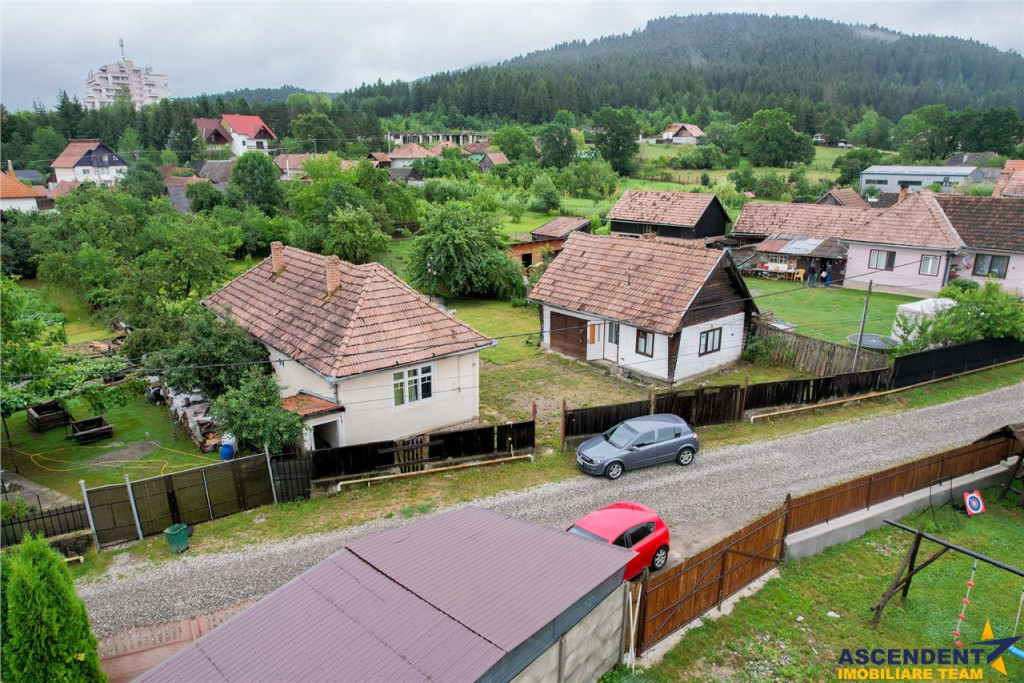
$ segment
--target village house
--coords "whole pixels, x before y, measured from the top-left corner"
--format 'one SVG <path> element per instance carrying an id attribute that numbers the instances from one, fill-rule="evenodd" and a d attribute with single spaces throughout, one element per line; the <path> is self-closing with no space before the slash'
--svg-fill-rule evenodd
<path id="1" fill-rule="evenodd" d="M 670 141 L 673 144 L 682 144 L 697 145 L 705 134 L 699 127 L 694 124 L 686 123 L 672 123 L 661 133 L 661 139 Z"/>
<path id="2" fill-rule="evenodd" d="M 548 267 L 529 297 L 541 307 L 541 345 L 545 349 L 665 383 L 679 382 L 716 369 L 740 359 L 746 326 L 756 307 L 729 253 L 670 241 L 593 236 L 574 232 L 565 242 L 561 253 Z"/>
<path id="3" fill-rule="evenodd" d="M 232 140 L 231 134 L 226 130 L 219 119 L 213 118 L 194 118 L 193 121 L 199 131 L 200 136 L 208 151 L 215 151 L 223 148 L 231 144 Z"/>
<path id="4" fill-rule="evenodd" d="M 871 219 L 845 236 L 842 241 L 848 245 L 847 287 L 866 288 L 871 280 L 876 290 L 931 297 L 954 278 L 966 278 L 980 282 L 993 281 L 1009 292 L 1024 296 L 1024 236 L 1020 233 L 1024 222 L 1024 199 L 943 195 L 922 191 L 909 196 L 903 201 L 880 213 L 871 212 Z"/>
<path id="5" fill-rule="evenodd" d="M 735 250 L 735 258 L 744 274 L 773 278 L 806 281 L 813 264 L 816 273 L 821 273 L 830 267 L 832 283 L 842 284 L 845 273 L 846 247 L 839 240 L 870 217 L 866 204 L 852 208 L 826 203 L 810 204 L 755 202 L 748 202 L 744 206 L 733 227 L 731 236 L 739 245 Z M 846 194 L 839 191 L 839 198 Z"/>
<path id="6" fill-rule="evenodd" d="M 302 166 L 311 159 L 326 158 L 327 154 L 286 154 L 278 154 L 273 160 L 281 172 L 280 180 L 285 181 L 303 179 L 307 176 Z M 351 160 L 341 159 L 340 162 L 341 169 L 344 171 L 352 170 L 357 166 L 357 162 Z"/>
<path id="7" fill-rule="evenodd" d="M 61 182 L 89 182 L 105 186 L 113 186 L 127 170 L 128 164 L 110 148 L 98 139 L 83 139 L 71 141 L 58 157 L 51 164 L 54 179 L 51 189 Z"/>
<path id="8" fill-rule="evenodd" d="M 276 140 L 276 136 L 262 120 L 259 116 L 245 115 L 224 114 L 221 118 L 221 124 L 224 130 L 231 135 L 231 153 L 237 157 L 249 151 L 259 151 L 270 154 L 271 149 L 271 141 Z"/>
<path id="9" fill-rule="evenodd" d="M 16 211 L 29 212 L 38 210 L 38 200 L 40 196 L 34 189 L 24 184 L 7 173 L 0 172 L 0 211 Z"/>
<path id="10" fill-rule="evenodd" d="M 302 416 L 305 429 L 304 448 L 311 449 L 406 438 L 477 419 L 479 407 L 479 351 L 496 343 L 438 307 L 379 264 L 355 265 L 273 242 L 271 257 L 214 293 L 202 303 L 221 317 L 230 317 L 266 347 L 281 386 L 282 406 Z"/>
<path id="11" fill-rule="evenodd" d="M 723 236 L 730 218 L 715 194 L 626 190 L 605 218 L 610 221 L 612 234 L 633 236 L 654 235 L 663 238 L 694 239 Z"/>
<path id="12" fill-rule="evenodd" d="M 817 205 L 827 205 L 854 208 L 868 208 L 867 202 L 853 188 L 833 188 L 815 202 Z"/>
<path id="13" fill-rule="evenodd" d="M 479 163 L 479 168 L 482 173 L 489 173 L 494 166 L 501 165 L 506 165 L 511 162 L 503 152 L 486 152 L 482 157 Z"/>
<path id="14" fill-rule="evenodd" d="M 1005 164 L 993 190 L 992 197 L 1005 197 L 1024 198 L 1024 160 L 1009 160 Z"/>
<path id="15" fill-rule="evenodd" d="M 384 168 L 389 168 L 391 165 L 391 161 L 389 155 L 384 152 L 370 152 L 367 157 L 375 167 Z"/>
<path id="16" fill-rule="evenodd" d="M 468 156 L 468 152 L 457 144 L 451 141 L 445 140 L 435 145 L 429 149 L 431 155 L 441 157 L 445 149 L 452 149 L 457 150 L 460 156 Z"/>
<path id="17" fill-rule="evenodd" d="M 872 187 L 884 192 L 898 192 L 902 186 L 913 192 L 937 183 L 946 191 L 952 191 L 953 187 L 960 184 L 981 182 L 984 178 L 982 171 L 976 166 L 893 166 L 873 165 L 860 173 L 860 191 L 865 192 Z"/>
<path id="18" fill-rule="evenodd" d="M 411 167 L 391 168 L 386 169 L 389 173 L 389 180 L 393 182 L 404 182 L 411 186 L 424 186 L 425 182 L 421 174 L 416 169 Z"/>
<path id="19" fill-rule="evenodd" d="M 531 231 L 529 241 L 519 241 L 511 243 L 508 248 L 509 257 L 520 263 L 526 269 L 542 264 L 545 256 L 552 258 L 560 253 L 565 240 L 571 234 L 576 231 L 589 233 L 591 224 L 590 220 L 586 218 L 570 217 L 558 217 Z"/>
<path id="20" fill-rule="evenodd" d="M 490 146 L 489 138 L 484 138 L 476 142 L 464 144 L 463 148 L 469 155 L 470 160 L 474 163 L 479 163 L 487 152 Z"/>
<path id="21" fill-rule="evenodd" d="M 416 143 L 409 142 L 387 154 L 392 168 L 410 167 L 416 160 L 436 156 L 429 150 Z"/>

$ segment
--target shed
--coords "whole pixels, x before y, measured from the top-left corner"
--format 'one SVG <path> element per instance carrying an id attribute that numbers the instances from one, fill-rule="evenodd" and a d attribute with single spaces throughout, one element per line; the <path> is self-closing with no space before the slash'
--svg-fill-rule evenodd
<path id="1" fill-rule="evenodd" d="M 402 681 L 508 681 L 538 659 L 621 585 L 624 569 L 634 552 L 484 509 L 467 506 L 354 542 L 140 677 L 138 681 L 367 680 Z M 603 668 L 582 676 L 596 679 L 616 662 L 585 662 Z M 622 611 L 621 602 L 614 606 L 617 619 Z"/>
<path id="2" fill-rule="evenodd" d="M 911 333 L 904 338 L 903 331 L 896 321 L 903 317 L 912 322 L 933 318 L 941 311 L 955 306 L 957 302 L 948 298 L 927 298 L 921 300 L 898 305 L 896 320 L 893 326 L 892 337 L 900 342 L 912 340 L 917 334 Z"/>

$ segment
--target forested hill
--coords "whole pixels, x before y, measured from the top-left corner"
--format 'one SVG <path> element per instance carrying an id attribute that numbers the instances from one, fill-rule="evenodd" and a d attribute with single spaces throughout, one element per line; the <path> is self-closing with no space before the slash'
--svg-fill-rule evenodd
<path id="1" fill-rule="evenodd" d="M 491 66 L 439 74 L 411 83 L 375 84 L 344 93 L 342 97 L 352 106 L 368 105 L 380 116 L 432 110 L 482 116 L 512 117 L 524 122 L 548 121 L 558 109 L 589 113 L 605 105 L 655 109 L 664 105 L 682 106 L 691 113 L 700 108 L 727 111 L 742 119 L 765 107 L 782 106 L 809 123 L 819 102 L 838 109 L 873 108 L 893 121 L 921 105 L 943 103 L 951 108 L 1009 106 L 1024 112 L 1024 57 L 969 40 L 928 36 L 910 36 L 875 27 L 849 25 L 818 19 L 732 14 L 661 18 L 630 34 L 568 43 Z"/>

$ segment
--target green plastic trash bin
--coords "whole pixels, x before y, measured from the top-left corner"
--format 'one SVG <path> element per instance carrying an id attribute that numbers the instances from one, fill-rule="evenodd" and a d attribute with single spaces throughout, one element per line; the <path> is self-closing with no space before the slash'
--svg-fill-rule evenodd
<path id="1" fill-rule="evenodd" d="M 181 553 L 189 548 L 189 538 L 187 525 L 179 523 L 171 526 L 164 530 L 164 534 L 171 551 L 177 553 Z"/>

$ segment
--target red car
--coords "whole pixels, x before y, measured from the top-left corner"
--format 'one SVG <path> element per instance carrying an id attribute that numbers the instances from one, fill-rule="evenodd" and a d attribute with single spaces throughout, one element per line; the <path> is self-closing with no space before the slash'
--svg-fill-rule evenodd
<path id="1" fill-rule="evenodd" d="M 652 571 L 660 570 L 667 564 L 669 551 L 670 535 L 667 525 L 652 509 L 638 503 L 628 501 L 615 503 L 589 514 L 578 520 L 566 530 L 570 533 L 631 549 L 637 553 L 627 566 L 623 579 L 631 580 L 640 574 L 645 567 L 650 567 Z"/>

